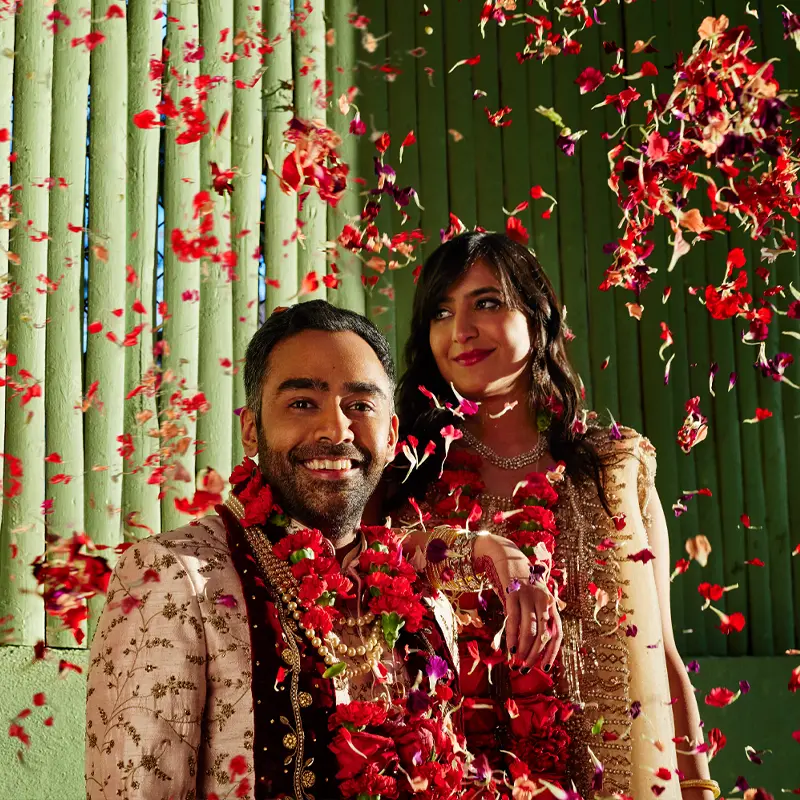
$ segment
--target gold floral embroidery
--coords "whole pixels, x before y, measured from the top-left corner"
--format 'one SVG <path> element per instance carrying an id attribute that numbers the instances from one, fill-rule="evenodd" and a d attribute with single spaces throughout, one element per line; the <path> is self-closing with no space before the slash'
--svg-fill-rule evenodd
<path id="1" fill-rule="evenodd" d="M 87 800 L 101 800 L 142 798 L 188 800 L 214 793 L 223 796 L 231 792 L 233 781 L 255 781 L 252 765 L 253 725 L 250 662 L 250 632 L 238 581 L 227 548 L 223 524 L 214 516 L 196 524 L 135 543 L 122 557 L 111 579 L 105 607 L 92 644 L 87 695 L 86 782 Z M 228 767 L 233 757 L 244 756 L 247 771 L 233 779 Z"/>

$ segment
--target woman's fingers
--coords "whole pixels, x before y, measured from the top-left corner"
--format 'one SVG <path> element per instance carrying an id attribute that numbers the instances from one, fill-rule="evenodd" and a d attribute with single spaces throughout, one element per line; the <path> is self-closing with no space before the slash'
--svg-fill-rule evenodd
<path id="1" fill-rule="evenodd" d="M 548 595 L 544 592 L 540 590 L 533 589 L 532 593 L 534 598 L 534 612 L 536 623 L 537 635 L 526 662 L 526 666 L 531 667 L 536 663 L 550 639 L 551 619 L 550 604 Z"/>
<path id="2" fill-rule="evenodd" d="M 520 602 L 517 593 L 512 593 L 506 597 L 505 609 L 507 617 L 506 628 L 506 642 L 509 652 L 512 656 L 518 653 L 520 638 L 519 632 L 520 622 Z"/>
<path id="3" fill-rule="evenodd" d="M 551 670 L 560 650 L 563 639 L 563 630 L 560 615 L 555 607 L 553 607 L 553 615 L 551 619 L 551 633 L 552 637 L 547 646 L 543 658 L 543 668 L 547 673 Z"/>
<path id="4" fill-rule="evenodd" d="M 547 628 L 548 634 L 547 641 L 543 649 L 541 659 L 542 669 L 546 672 L 550 672 L 560 650 L 563 639 L 563 630 L 561 618 L 555 603 L 554 602 L 549 605 L 548 622 Z"/>
<path id="5" fill-rule="evenodd" d="M 520 615 L 519 624 L 519 644 L 517 656 L 521 660 L 525 662 L 525 666 L 530 666 L 529 661 L 532 649 L 535 647 L 537 631 L 541 629 L 536 616 L 535 600 L 530 591 L 530 587 L 524 587 L 515 593 L 519 598 Z"/>

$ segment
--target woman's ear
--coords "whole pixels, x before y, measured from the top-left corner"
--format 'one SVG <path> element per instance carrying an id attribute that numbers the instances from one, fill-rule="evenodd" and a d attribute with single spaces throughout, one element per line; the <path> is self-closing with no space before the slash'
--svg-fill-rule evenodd
<path id="1" fill-rule="evenodd" d="M 240 414 L 241 438 L 242 444 L 246 455 L 252 458 L 258 454 L 258 434 L 255 415 L 253 411 L 249 408 L 245 407 Z"/>

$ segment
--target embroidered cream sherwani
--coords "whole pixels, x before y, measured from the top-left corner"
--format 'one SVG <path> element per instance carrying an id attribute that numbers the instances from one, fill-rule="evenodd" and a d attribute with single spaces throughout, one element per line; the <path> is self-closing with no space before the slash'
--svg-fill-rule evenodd
<path id="1" fill-rule="evenodd" d="M 213 516 L 191 525 L 138 542 L 123 554 L 110 582 L 106 604 L 92 643 L 87 696 L 86 783 L 87 800 L 169 800 L 205 800 L 212 791 L 225 797 L 232 785 L 228 769 L 231 758 L 242 754 L 252 777 L 253 713 L 252 709 L 250 631 L 241 586 L 227 546 L 225 527 L 220 517 Z"/>
<path id="2" fill-rule="evenodd" d="M 233 797 L 260 800 L 283 798 L 326 800 L 339 797 L 335 763 L 327 747 L 327 717 L 333 707 L 334 691 L 300 656 L 290 620 L 269 601 L 269 581 L 263 579 L 234 518 L 225 513 L 231 536 L 222 517 L 210 516 L 179 529 L 137 542 L 123 554 L 110 581 L 107 599 L 92 644 L 87 693 L 86 800 L 206 800 Z M 449 603 L 442 596 L 431 610 L 447 645 L 441 655 L 453 657 L 455 623 Z M 358 694 L 363 697 L 367 689 L 360 685 Z"/>

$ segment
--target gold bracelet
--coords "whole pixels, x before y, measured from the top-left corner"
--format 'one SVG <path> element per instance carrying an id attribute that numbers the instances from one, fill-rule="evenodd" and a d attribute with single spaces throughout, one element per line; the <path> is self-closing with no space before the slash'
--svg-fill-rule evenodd
<path id="1" fill-rule="evenodd" d="M 442 562 L 432 563 L 427 560 L 428 547 L 433 540 L 437 538 L 442 540 L 449 550 L 459 535 L 457 529 L 444 525 L 438 526 L 431 531 L 426 542 L 424 555 L 426 559 L 426 575 L 430 584 L 434 589 L 438 589 L 442 588 L 441 574 L 445 567 L 449 564 L 449 559 L 444 559 Z"/>
<path id="2" fill-rule="evenodd" d="M 453 593 L 479 591 L 487 585 L 475 573 L 472 562 L 472 551 L 477 534 L 473 532 L 447 526 L 439 526 L 431 532 L 426 543 L 426 555 L 428 546 L 434 538 L 440 538 L 455 555 L 437 563 L 428 563 L 426 567 L 426 574 L 429 582 L 433 588 Z M 441 579 L 445 570 L 451 570 L 454 576 L 448 580 Z"/>
<path id="3" fill-rule="evenodd" d="M 433 528 L 429 534 L 425 544 L 424 553 L 427 562 L 427 553 L 428 547 L 433 540 L 437 538 L 445 542 L 448 549 L 452 547 L 459 535 L 458 529 L 444 525 Z"/>
<path id="4" fill-rule="evenodd" d="M 719 784 L 715 780 L 709 779 L 688 779 L 680 782 L 680 788 L 683 789 L 695 788 L 712 791 L 715 800 L 719 798 L 721 794 L 721 790 Z"/>

